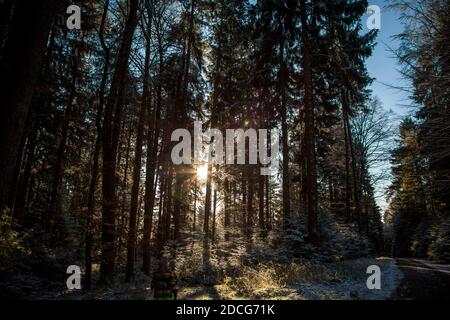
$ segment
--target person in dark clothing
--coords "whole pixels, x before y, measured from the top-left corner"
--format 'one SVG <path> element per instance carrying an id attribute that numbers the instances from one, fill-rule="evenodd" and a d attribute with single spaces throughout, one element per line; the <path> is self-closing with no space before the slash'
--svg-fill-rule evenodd
<path id="1" fill-rule="evenodd" d="M 173 298 L 175 301 L 177 298 L 177 282 L 175 274 L 169 268 L 167 259 L 163 257 L 160 260 L 158 268 L 153 274 L 151 286 L 151 289 L 154 290 L 154 300 L 170 300 Z"/>

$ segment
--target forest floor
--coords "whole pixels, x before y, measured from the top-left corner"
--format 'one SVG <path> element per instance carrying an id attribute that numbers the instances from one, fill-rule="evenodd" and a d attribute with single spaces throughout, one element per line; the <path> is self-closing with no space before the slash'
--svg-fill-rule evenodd
<path id="1" fill-rule="evenodd" d="M 225 277 L 221 283 L 208 285 L 191 285 L 180 280 L 178 299 L 189 300 L 255 299 L 298 300 L 323 300 L 327 299 L 340 300 L 378 300 L 389 299 L 402 281 L 402 273 L 393 259 L 384 257 L 379 258 L 362 258 L 329 263 L 309 263 L 286 266 L 282 269 L 275 265 L 261 265 L 254 267 L 243 267 L 240 274 L 236 277 Z M 148 300 L 152 299 L 152 292 L 150 288 L 148 277 L 143 276 L 132 285 L 117 285 L 114 289 L 104 290 L 96 290 L 90 293 L 83 293 L 83 291 L 61 292 L 57 295 L 51 295 L 40 298 L 49 299 L 95 299 L 120 300 L 129 299 Z M 366 272 L 368 265 L 378 265 L 381 270 L 381 289 L 368 290 L 366 283 L 367 279 L 370 275 Z M 287 270 L 283 273 L 278 271 Z"/>
<path id="2" fill-rule="evenodd" d="M 394 259 L 383 257 L 377 258 L 363 258 L 327 263 L 309 262 L 286 265 L 264 264 L 251 267 L 243 266 L 239 274 L 232 277 L 225 276 L 223 280 L 216 284 L 202 285 L 196 285 L 180 280 L 178 299 L 189 300 L 227 300 L 231 299 L 256 300 L 260 299 L 293 300 L 382 300 L 441 299 L 450 300 L 450 265 L 434 264 L 428 261 L 415 259 Z M 82 300 L 89 299 L 112 300 L 151 300 L 150 277 L 139 275 L 132 284 L 126 284 L 119 280 L 113 289 L 99 289 L 86 292 L 82 290 L 53 292 L 46 293 L 38 292 L 28 299 L 69 299 Z M 371 275 L 366 273 L 368 265 L 376 265 L 380 267 L 381 273 L 381 289 L 368 289 L 366 284 L 367 278 Z"/>
<path id="3" fill-rule="evenodd" d="M 402 274 L 392 258 L 382 257 L 378 258 L 366 258 L 316 265 L 310 265 L 300 269 L 306 274 L 302 276 L 288 276 L 295 281 L 282 285 L 278 284 L 270 279 L 264 271 L 262 278 L 257 274 L 252 275 L 248 274 L 245 280 L 241 279 L 231 279 L 223 284 L 212 286 L 207 288 L 199 287 L 191 287 L 183 288 L 178 296 L 182 299 L 251 299 L 300 300 L 377 300 L 388 299 L 396 289 L 402 278 Z M 366 283 L 369 276 L 366 272 L 368 265 L 378 265 L 381 270 L 381 290 L 368 290 Z"/>

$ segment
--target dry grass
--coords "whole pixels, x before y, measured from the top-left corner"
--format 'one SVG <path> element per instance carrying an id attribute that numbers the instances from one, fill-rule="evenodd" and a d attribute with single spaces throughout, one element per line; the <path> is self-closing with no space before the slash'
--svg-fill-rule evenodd
<path id="1" fill-rule="evenodd" d="M 247 298 L 264 297 L 265 293 L 277 291 L 284 294 L 288 294 L 287 290 L 293 286 L 297 286 L 317 284 L 338 284 L 347 281 L 352 281 L 365 283 L 367 276 L 365 272 L 368 265 L 378 262 L 372 258 L 361 258 L 359 259 L 342 261 L 325 264 L 314 263 L 310 262 L 282 264 L 260 264 L 254 267 L 242 267 L 239 277 L 225 277 L 225 285 L 242 298 Z"/>

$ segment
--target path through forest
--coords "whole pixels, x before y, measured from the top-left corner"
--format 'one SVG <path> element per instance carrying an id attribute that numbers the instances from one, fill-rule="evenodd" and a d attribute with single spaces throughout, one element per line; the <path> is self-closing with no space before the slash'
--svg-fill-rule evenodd
<path id="1" fill-rule="evenodd" d="M 397 266 L 403 274 L 403 278 L 399 286 L 392 296 L 393 299 L 406 300 L 433 300 L 437 299 L 442 300 L 450 300 L 450 265 L 441 265 L 431 264 L 425 261 L 416 259 L 402 259 L 396 259 Z"/>

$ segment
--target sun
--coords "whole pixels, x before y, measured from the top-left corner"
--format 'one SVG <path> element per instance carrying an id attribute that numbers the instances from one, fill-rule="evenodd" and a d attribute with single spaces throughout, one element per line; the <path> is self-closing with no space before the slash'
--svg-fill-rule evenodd
<path id="1" fill-rule="evenodd" d="M 208 173 L 208 168 L 207 164 L 202 164 L 204 165 L 199 165 L 196 170 L 197 172 L 197 177 L 201 180 L 206 180 Z"/>

